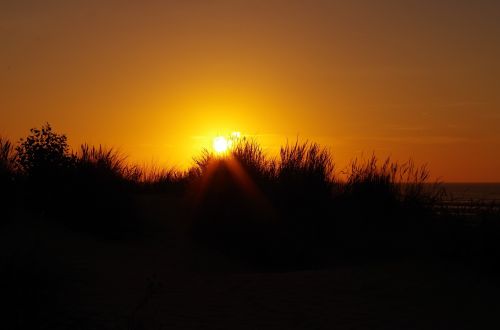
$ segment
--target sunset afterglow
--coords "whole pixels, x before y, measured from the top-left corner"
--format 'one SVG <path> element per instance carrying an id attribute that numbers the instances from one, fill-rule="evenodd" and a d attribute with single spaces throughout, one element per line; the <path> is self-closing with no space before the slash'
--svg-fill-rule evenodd
<path id="1" fill-rule="evenodd" d="M 2 312 L 1 329 L 332 329 L 486 329 L 499 329 L 500 211 L 500 0 L 0 0 L 0 273 Z"/>
<path id="2" fill-rule="evenodd" d="M 259 140 L 270 154 L 277 154 L 280 145 L 297 138 L 314 141 L 331 148 L 340 169 L 353 157 L 374 153 L 402 160 L 412 158 L 419 163 L 428 163 L 434 176 L 447 181 L 500 181 L 500 114 L 499 82 L 500 70 L 500 28 L 498 22 L 500 2 L 484 0 L 471 2 L 441 1 L 301 1 L 151 1 L 145 2 L 85 1 L 58 1 L 47 4 L 34 0 L 2 2 L 0 6 L 1 37 L 0 114 L 3 123 L 0 134 L 14 141 L 27 134 L 29 128 L 50 122 L 57 131 L 66 133 L 73 149 L 84 142 L 116 147 L 128 155 L 128 160 L 141 163 L 152 162 L 186 169 L 202 148 L 212 148 L 214 135 L 238 129 Z"/>

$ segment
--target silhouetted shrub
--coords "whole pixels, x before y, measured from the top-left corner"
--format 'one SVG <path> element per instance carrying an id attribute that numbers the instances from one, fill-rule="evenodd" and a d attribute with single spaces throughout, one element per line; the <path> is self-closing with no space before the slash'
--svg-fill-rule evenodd
<path id="1" fill-rule="evenodd" d="M 28 205 L 32 208 L 49 214 L 54 214 L 60 212 L 64 209 L 64 198 L 67 191 L 70 187 L 67 178 L 74 165 L 75 160 L 69 151 L 69 147 L 66 135 L 53 132 L 51 126 L 47 123 L 40 129 L 34 128 L 30 130 L 30 134 L 25 139 L 21 139 L 16 149 L 16 165 L 20 172 L 25 177 L 25 195 Z"/>
<path id="2" fill-rule="evenodd" d="M 127 165 L 123 156 L 114 149 L 97 148 L 83 145 L 79 153 L 70 153 L 69 147 L 66 136 L 54 132 L 48 123 L 40 129 L 33 128 L 30 135 L 21 141 L 17 149 L 16 163 L 21 172 L 26 178 L 26 193 L 28 205 L 44 212 L 50 218 L 58 219 L 75 228 L 110 234 L 120 234 L 124 231 L 130 231 L 132 227 L 136 225 L 135 216 L 134 199 L 132 195 L 133 186 L 139 181 L 141 173 L 139 168 Z"/>
<path id="3" fill-rule="evenodd" d="M 19 145 L 16 149 L 17 153 L 16 161 L 21 171 L 30 177 L 34 177 L 37 179 L 45 178 L 49 179 L 66 169 L 72 166 L 74 159 L 70 153 L 66 135 L 53 132 L 51 126 L 47 123 L 40 128 L 42 129 L 34 128 L 30 130 L 31 134 L 24 139 L 21 139 Z"/>

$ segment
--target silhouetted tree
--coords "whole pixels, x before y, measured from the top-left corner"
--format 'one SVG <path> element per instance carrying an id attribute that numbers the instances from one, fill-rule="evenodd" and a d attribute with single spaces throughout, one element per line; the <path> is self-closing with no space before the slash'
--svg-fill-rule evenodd
<path id="1" fill-rule="evenodd" d="M 40 128 L 32 128 L 29 135 L 24 139 L 21 139 L 16 149 L 16 166 L 23 178 L 25 188 L 24 193 L 29 206 L 33 208 L 44 212 L 53 214 L 59 211 L 64 207 L 68 193 L 71 188 L 71 172 L 75 164 L 75 157 L 70 154 L 66 135 L 53 132 L 50 124 L 47 123 Z"/>
<path id="2" fill-rule="evenodd" d="M 47 123 L 40 128 L 42 129 L 34 128 L 30 130 L 31 134 L 25 139 L 21 139 L 19 145 L 16 149 L 17 153 L 16 163 L 20 170 L 29 176 L 45 176 L 53 174 L 62 169 L 70 167 L 74 160 L 70 153 L 66 135 L 53 132 L 49 123 Z"/>

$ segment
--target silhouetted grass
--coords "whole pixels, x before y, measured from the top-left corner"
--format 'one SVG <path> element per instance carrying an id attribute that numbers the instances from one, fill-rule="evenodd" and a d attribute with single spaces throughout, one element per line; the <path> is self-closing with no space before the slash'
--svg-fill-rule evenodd
<path id="1" fill-rule="evenodd" d="M 2 177 L 12 175 L 14 171 L 15 158 L 14 149 L 10 141 L 4 138 L 0 137 L 0 174 Z"/>
<path id="2" fill-rule="evenodd" d="M 135 168 L 137 172 L 136 178 L 132 182 L 135 187 L 135 190 L 139 193 L 172 194 L 182 195 L 185 191 L 188 181 L 188 173 L 185 171 L 180 171 L 173 168 L 164 168 L 152 163 L 151 165 L 137 166 Z"/>
<path id="3" fill-rule="evenodd" d="M 23 193 L 24 205 L 33 212 L 37 212 L 46 219 L 58 220 L 74 228 L 110 235 L 120 235 L 125 231 L 130 232 L 138 229 L 134 203 L 133 190 L 142 175 L 141 170 L 137 167 L 128 165 L 124 156 L 112 148 L 94 147 L 82 145 L 80 150 L 75 153 L 70 151 L 66 136 L 53 131 L 51 125 L 47 124 L 38 129 L 33 127 L 28 136 L 20 141 L 15 149 L 16 153 L 14 158 L 18 177 L 18 183 Z"/>
<path id="4" fill-rule="evenodd" d="M 62 212 L 58 216 L 71 225 L 95 232 L 105 233 L 109 235 L 120 235 L 127 231 L 138 229 L 138 225 L 133 188 L 140 178 L 142 174 L 139 168 L 135 166 L 129 166 L 126 162 L 126 157 L 115 149 L 82 145 L 80 151 L 74 154 L 75 162 L 67 178 L 67 182 L 64 186 L 66 191 L 65 196 L 62 200 L 63 205 Z"/>
<path id="5" fill-rule="evenodd" d="M 6 218 L 8 218 L 15 200 L 16 195 L 15 186 L 15 156 L 14 149 L 10 141 L 1 137 L 0 138 L 0 212 L 2 212 Z"/>
<path id="6" fill-rule="evenodd" d="M 199 157 L 195 158 L 195 166 L 189 170 L 187 175 L 189 182 L 188 193 L 192 211 L 194 236 L 200 241 L 210 244 L 232 254 L 243 255 L 249 258 L 259 258 L 268 243 L 264 236 L 269 236 L 270 224 L 273 211 L 267 198 L 267 191 L 272 175 L 271 166 L 261 148 L 255 141 L 243 139 L 237 143 L 228 155 L 217 156 L 204 149 Z M 231 251 L 227 251 L 229 246 L 233 247 Z"/>
<path id="7" fill-rule="evenodd" d="M 76 154 L 78 171 L 91 173 L 93 177 L 102 180 L 120 181 L 135 180 L 139 175 L 136 168 L 127 165 L 125 156 L 113 148 L 105 148 L 102 146 L 96 147 L 85 144 L 80 147 L 80 152 Z"/>
<path id="8" fill-rule="evenodd" d="M 283 243 L 273 245 L 278 250 L 277 257 L 291 264 L 297 263 L 305 266 L 311 263 L 316 263 L 319 257 L 320 250 L 330 243 L 331 235 L 325 235 L 325 231 L 331 232 L 334 227 L 334 218 L 332 210 L 332 191 L 336 182 L 332 157 L 329 151 L 315 143 L 306 142 L 302 143 L 297 141 L 293 144 L 287 144 L 280 149 L 279 157 L 276 163 L 276 173 L 273 192 L 271 198 L 279 213 L 279 236 L 283 238 Z"/>
<path id="9" fill-rule="evenodd" d="M 389 255 L 401 252 L 419 245 L 425 245 L 430 238 L 423 234 L 427 221 L 432 218 L 435 205 L 440 201 L 442 194 L 439 184 L 429 182 L 430 175 L 426 166 L 417 167 L 412 160 L 405 163 L 392 162 L 389 158 L 380 163 L 378 159 L 374 156 L 364 160 L 355 159 L 343 173 L 346 178 L 340 185 L 334 203 L 336 204 L 338 239 L 341 246 L 347 246 L 351 253 L 368 253 Z"/>
<path id="10" fill-rule="evenodd" d="M 8 141 L 0 138 L 0 179 L 2 183 L 2 201 L 6 206 L 15 189 L 21 191 L 29 208 L 41 212 L 47 218 L 54 218 L 74 228 L 109 235 L 140 232 L 145 211 L 136 202 L 139 195 L 152 193 L 170 196 L 178 204 L 172 214 L 189 218 L 196 241 L 229 254 L 261 265 L 285 267 L 311 267 L 333 258 L 374 257 L 389 257 L 410 253 L 440 252 L 444 255 L 463 255 L 467 242 L 474 242 L 476 256 L 490 256 L 488 260 L 500 257 L 499 210 L 493 206 L 483 206 L 474 210 L 474 221 L 471 227 L 470 216 L 451 208 L 442 202 L 444 193 L 439 184 L 430 182 L 429 170 L 412 162 L 400 163 L 389 160 L 380 161 L 374 156 L 364 160 L 354 160 L 344 171 L 336 172 L 331 152 L 317 144 L 298 141 L 284 145 L 275 159 L 268 156 L 256 140 L 242 138 L 236 141 L 227 155 L 216 155 L 205 149 L 194 161 L 194 165 L 186 171 L 153 167 L 129 165 L 126 157 L 115 149 L 83 145 L 78 152 L 70 152 L 64 135 L 56 134 L 47 124 L 43 129 L 35 130 L 14 149 Z M 191 210 L 189 215 L 181 214 L 187 209 Z"/>
<path id="11" fill-rule="evenodd" d="M 318 185 L 327 185 L 334 180 L 334 164 L 331 156 L 327 149 L 321 147 L 317 144 L 308 142 L 302 143 L 296 141 L 295 144 L 287 144 L 280 149 L 280 159 L 277 168 L 277 172 L 278 180 L 285 181 L 292 181 L 297 184 L 304 183 Z"/>
<path id="12" fill-rule="evenodd" d="M 275 165 L 273 161 L 268 159 L 260 144 L 256 140 L 252 139 L 242 138 L 236 142 L 235 146 L 232 148 L 230 156 L 234 158 L 246 173 L 247 175 L 256 181 L 266 181 L 272 178 L 275 174 Z"/>
<path id="13" fill-rule="evenodd" d="M 412 160 L 402 164 L 387 159 L 379 165 L 378 159 L 374 156 L 364 161 L 354 160 L 346 172 L 347 179 L 342 187 L 342 197 L 364 206 L 359 210 L 367 213 L 376 220 L 384 221 L 375 217 L 384 215 L 386 220 L 390 222 L 391 216 L 402 216 L 398 212 L 402 211 L 416 216 L 421 212 L 429 211 L 436 203 L 442 199 L 443 193 L 438 183 L 429 183 L 430 174 L 426 166 L 417 167 Z"/>
<path id="14" fill-rule="evenodd" d="M 190 171 L 198 178 L 195 190 L 198 194 L 195 200 L 195 236 L 233 254 L 240 254 L 260 263 L 287 265 L 287 264 L 304 264 L 314 259 L 313 251 L 318 248 L 319 232 L 324 229 L 324 223 L 329 221 L 329 206 L 333 177 L 333 163 L 327 150 L 320 148 L 317 144 L 297 143 L 281 148 L 280 159 L 269 159 L 255 140 L 240 140 L 227 156 L 221 158 L 204 151 L 200 157 L 196 159 L 196 168 Z"/>
<path id="15" fill-rule="evenodd" d="M 329 152 L 315 143 L 296 143 L 282 146 L 279 159 L 269 160 L 254 141 L 242 141 L 227 157 L 219 158 L 205 151 L 196 161 L 197 167 L 190 172 L 197 174 L 201 198 L 195 218 L 195 234 L 204 241 L 211 242 L 219 248 L 241 253 L 255 260 L 263 262 L 303 265 L 316 262 L 339 248 L 348 255 L 357 254 L 384 255 L 403 252 L 417 240 L 423 238 L 419 237 L 441 196 L 437 185 L 429 185 L 429 172 L 425 166 L 418 167 L 411 161 L 401 164 L 387 160 L 380 164 L 374 156 L 365 161 L 354 160 L 344 174 L 346 178 L 343 182 L 334 174 L 335 167 Z M 245 185 L 234 171 L 235 161 L 254 186 Z"/>

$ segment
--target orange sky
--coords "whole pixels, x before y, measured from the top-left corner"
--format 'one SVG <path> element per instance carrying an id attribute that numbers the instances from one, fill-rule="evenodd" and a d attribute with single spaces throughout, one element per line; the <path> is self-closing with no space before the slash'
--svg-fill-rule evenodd
<path id="1" fill-rule="evenodd" d="M 419 163 L 428 163 L 434 175 L 448 181 L 500 181 L 500 2 L 495 0 L 387 1 L 299 1 L 287 0 L 219 1 L 215 0 L 129 1 L 3 0 L 0 5 L 0 134 L 15 140 L 28 133 L 28 129 L 49 121 L 57 131 L 67 133 L 73 146 L 86 142 L 118 147 L 134 161 L 152 161 L 186 168 L 193 157 L 216 134 L 227 134 L 234 130 L 257 137 L 271 154 L 281 144 L 297 136 L 319 142 L 330 147 L 340 167 L 353 157 L 373 152 L 403 160 L 412 157 Z"/>

